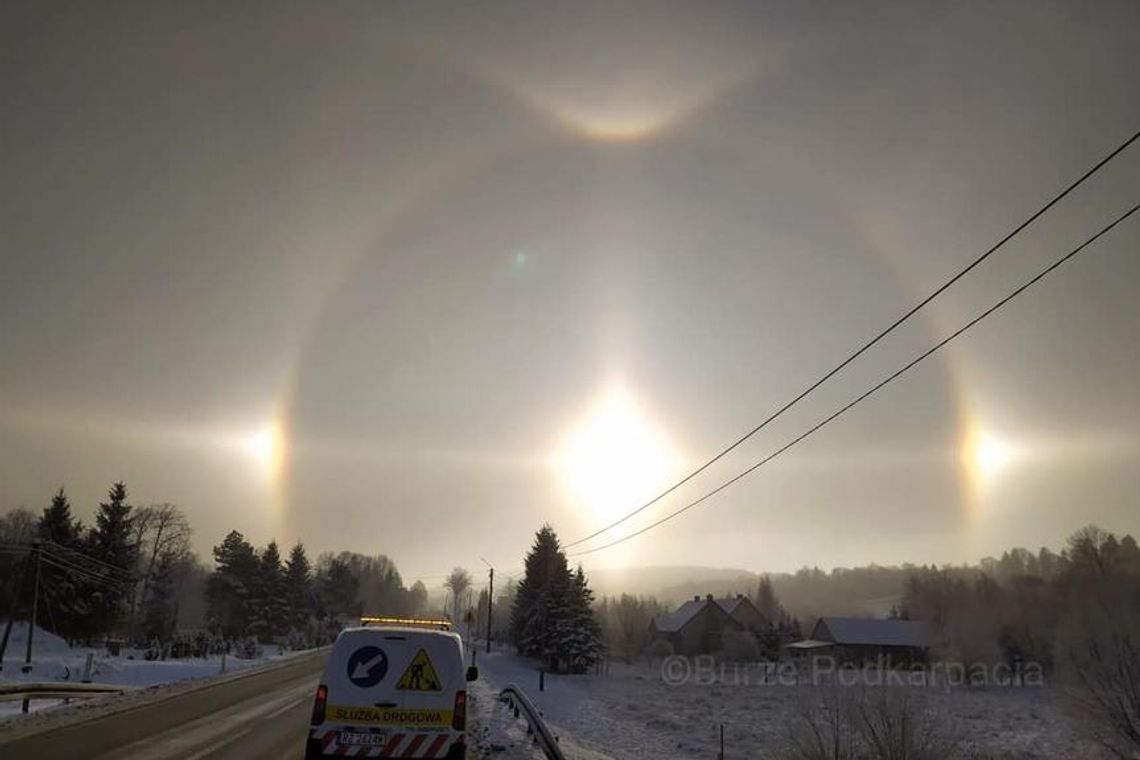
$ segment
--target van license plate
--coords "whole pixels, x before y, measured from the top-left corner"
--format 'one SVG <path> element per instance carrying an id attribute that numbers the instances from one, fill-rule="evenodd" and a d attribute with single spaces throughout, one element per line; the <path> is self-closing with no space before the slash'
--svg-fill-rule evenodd
<path id="1" fill-rule="evenodd" d="M 387 740 L 386 734 L 376 733 L 341 732 L 339 738 L 339 744 L 350 746 L 383 746 Z"/>

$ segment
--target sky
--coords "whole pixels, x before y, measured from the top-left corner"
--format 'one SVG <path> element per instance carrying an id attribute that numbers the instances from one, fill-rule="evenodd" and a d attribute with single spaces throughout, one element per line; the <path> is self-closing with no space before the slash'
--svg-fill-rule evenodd
<path id="1" fill-rule="evenodd" d="M 978 255 L 1140 128 L 1140 4 L 1031 1 L 990 3 L 344 4 L 225 3 L 163 8 L 147 3 L 5 3 L 0 37 L 0 509 L 41 509 L 61 485 L 86 521 L 112 481 L 124 480 L 135 504 L 174 502 L 189 516 L 202 555 L 235 528 L 252 540 L 392 556 L 407 578 L 436 578 L 456 565 L 512 572 L 544 521 L 572 542 L 635 508 L 751 428 Z M 1131 219 L 1022 297 L 886 389 L 736 485 L 656 530 L 577 560 L 588 568 L 686 564 L 774 571 L 871 563 L 972 561 L 1012 546 L 1055 546 L 1090 521 L 1117 532 L 1140 532 L 1140 219 Z M 1140 201 L 1140 145 L 1133 146 L 1034 226 L 823 388 L 685 487 L 581 550 L 643 526 L 727 479 L 829 414 Z"/>

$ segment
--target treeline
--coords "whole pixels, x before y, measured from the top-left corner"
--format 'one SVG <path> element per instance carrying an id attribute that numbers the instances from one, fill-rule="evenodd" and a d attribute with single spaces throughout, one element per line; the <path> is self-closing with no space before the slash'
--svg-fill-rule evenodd
<path id="1" fill-rule="evenodd" d="M 213 549 L 214 569 L 207 569 L 190 548 L 191 526 L 182 511 L 170 504 L 132 506 L 124 483 L 115 483 L 98 507 L 91 527 L 76 518 L 66 492 L 61 489 L 39 516 L 22 508 L 0 515 L 0 619 L 28 618 L 31 611 L 37 566 L 39 573 L 37 623 L 74 644 L 100 644 L 113 637 L 138 645 L 167 644 L 188 634 L 210 633 L 224 641 L 279 642 L 295 648 L 320 644 L 361 614 L 414 615 L 425 611 L 429 592 L 420 581 L 406 589 L 396 565 L 385 555 L 371 557 L 351 552 L 323 553 L 312 563 L 300 542 L 283 557 L 275 540 L 258 549 L 235 530 Z"/>
<path id="2" fill-rule="evenodd" d="M 230 638 L 250 636 L 266 643 L 286 636 L 292 643 L 313 645 L 321 643 L 337 630 L 340 623 L 359 618 L 362 614 L 408 616 L 419 614 L 427 604 L 427 589 L 418 581 L 409 589 L 405 588 L 395 564 L 385 555 L 374 557 L 348 552 L 322 554 L 313 566 L 302 543 L 294 545 L 284 560 L 275 540 L 258 550 L 237 531 L 232 531 L 213 551 L 216 567 L 206 583 L 207 619 L 210 629 Z"/>
<path id="3" fill-rule="evenodd" d="M 937 655 L 958 660 L 988 662 L 1021 660 L 1037 662 L 1049 673 L 1062 666 L 1073 624 L 1096 618 L 1105 630 L 1111 629 L 1112 618 L 1131 624 L 1140 612 L 1140 548 L 1130 534 L 1120 538 L 1093 525 L 1072 534 L 1065 549 L 1057 555 L 1044 549 L 1035 554 L 1019 548 L 1007 552 L 998 560 L 984 560 L 977 568 L 923 568 L 912 571 L 907 580 L 899 614 L 924 621 L 934 637 L 933 645 Z"/>
<path id="4" fill-rule="evenodd" d="M 168 634 L 179 606 L 175 590 L 194 588 L 204 573 L 189 549 L 191 530 L 183 514 L 173 505 L 163 504 L 133 508 L 127 501 L 127 490 L 123 483 L 115 483 L 97 508 L 93 526 L 86 526 L 74 516 L 66 493 L 62 488 L 38 517 L 25 510 L 14 510 L 0 518 L 0 543 L 8 549 L 3 555 L 3 589 L 0 614 L 9 619 L 28 612 L 38 564 L 40 623 L 71 642 L 88 642 L 113 631 L 129 638 Z M 39 548 L 32 552 L 33 541 Z"/>

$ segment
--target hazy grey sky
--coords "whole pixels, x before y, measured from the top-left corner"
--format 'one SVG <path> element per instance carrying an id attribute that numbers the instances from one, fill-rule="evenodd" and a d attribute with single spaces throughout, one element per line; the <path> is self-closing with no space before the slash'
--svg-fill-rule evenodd
<path id="1" fill-rule="evenodd" d="M 517 563 L 537 526 L 549 520 L 567 541 L 592 531 L 734 439 L 995 241 L 1140 126 L 1140 3 L 1033 2 L 581 4 L 261 4 L 7 3 L 0 19 L 0 283 L 0 508 L 41 508 L 61 484 L 86 517 L 112 480 L 125 479 L 137 503 L 173 501 L 190 515 L 203 553 L 235 527 L 252 538 L 392 555 L 407 576 L 434 575 L 485 556 L 502 569 Z M 658 530 L 585 560 L 588 567 L 688 563 L 761 569 L 971 559 L 1014 545 L 1051 545 L 1090 520 L 1117 531 L 1140 531 L 1140 224 L 1135 219 L 912 375 L 728 492 Z M 1068 202 L 869 356 L 683 492 L 630 523 L 639 527 L 777 447 L 1140 200 L 1140 147 L 1133 147 Z"/>

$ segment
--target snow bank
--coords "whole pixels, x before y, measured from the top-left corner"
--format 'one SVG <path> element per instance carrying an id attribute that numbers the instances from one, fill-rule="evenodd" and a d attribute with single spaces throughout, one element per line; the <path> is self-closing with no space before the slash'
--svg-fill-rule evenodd
<path id="1" fill-rule="evenodd" d="M 18 621 L 13 628 L 3 660 L 3 669 L 0 673 L 0 684 L 53 681 L 78 682 L 82 680 L 88 654 L 93 656 L 92 682 L 141 687 L 214 676 L 222 673 L 222 657 L 175 659 L 146 661 L 142 650 L 124 649 L 119 657 L 110 657 L 103 648 L 70 648 L 64 639 L 37 626 L 33 640 L 32 670 L 23 672 L 28 625 Z M 231 655 L 225 657 L 225 671 L 231 672 L 259 665 L 288 655 L 275 646 L 264 646 L 261 658 L 240 659 Z M 21 712 L 20 702 L 0 702 L 0 718 Z M 33 710 L 41 710 L 56 706 L 59 702 L 40 700 L 30 703 Z M 0 633 L 4 624 L 0 620 Z"/>

